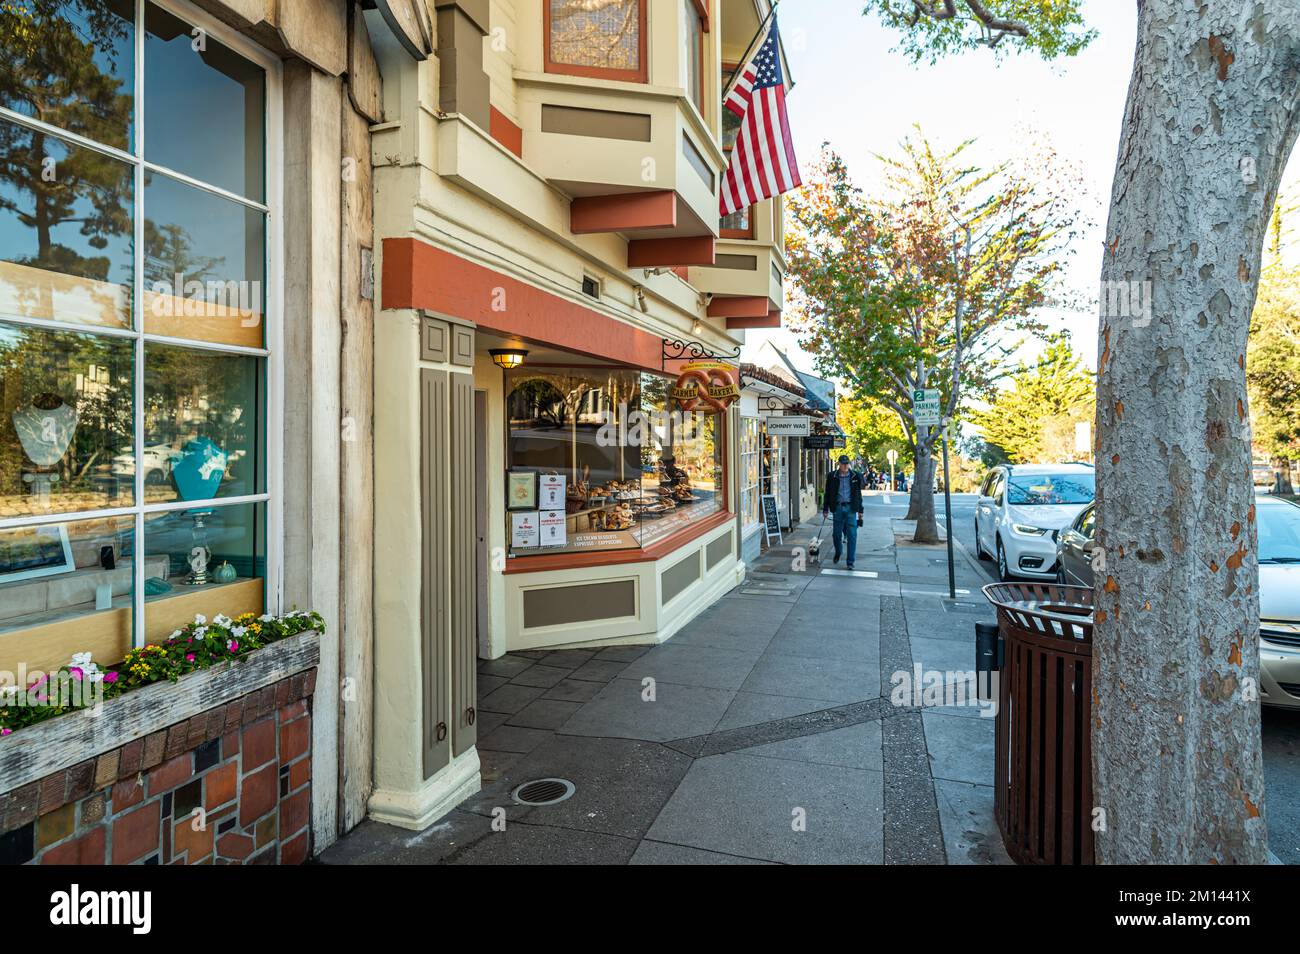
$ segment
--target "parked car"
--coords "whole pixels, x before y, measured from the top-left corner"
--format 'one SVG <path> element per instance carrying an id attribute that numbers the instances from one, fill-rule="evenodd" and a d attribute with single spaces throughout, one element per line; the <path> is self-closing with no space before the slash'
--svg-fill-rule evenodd
<path id="1" fill-rule="evenodd" d="M 168 442 L 143 446 L 142 454 L 145 483 L 150 486 L 164 484 L 170 477 L 172 462 L 180 454 Z M 121 478 L 133 477 L 135 473 L 135 462 L 133 454 L 128 452 L 114 456 L 112 464 L 112 472 L 114 476 Z"/>
<path id="2" fill-rule="evenodd" d="M 1260 614 L 1261 700 L 1270 705 L 1300 708 L 1300 506 L 1277 497 L 1259 494 L 1256 499 L 1256 517 L 1258 533 Z M 1058 535 L 1057 582 L 1073 585 L 1093 586 L 1094 577 L 1091 563 L 1095 530 L 1095 506 L 1089 506 L 1071 525 Z"/>
<path id="3" fill-rule="evenodd" d="M 1274 465 L 1269 461 L 1257 461 L 1252 462 L 1252 481 L 1257 490 L 1263 488 L 1272 488 L 1275 482 L 1276 475 Z"/>
<path id="4" fill-rule="evenodd" d="M 975 517 L 976 548 L 981 558 L 997 559 L 999 578 L 1005 581 L 1018 577 L 1054 580 L 1056 572 L 1056 544 L 1054 532 L 1066 528 L 1093 499 L 1095 490 L 1095 471 L 1090 464 L 1071 463 L 1047 465 L 1000 465 L 990 471 L 980 488 Z"/>

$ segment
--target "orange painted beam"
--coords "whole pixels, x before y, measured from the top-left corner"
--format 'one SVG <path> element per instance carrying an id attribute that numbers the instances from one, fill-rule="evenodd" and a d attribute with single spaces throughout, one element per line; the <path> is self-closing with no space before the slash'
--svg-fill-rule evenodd
<path id="1" fill-rule="evenodd" d="M 387 238 L 383 244 L 381 303 L 383 309 L 426 309 L 476 323 L 477 327 L 594 357 L 650 370 L 661 368 L 663 339 L 596 311 L 413 238 Z"/>
<path id="2" fill-rule="evenodd" d="M 755 297 L 741 296 L 725 297 L 715 296 L 709 305 L 707 311 L 708 317 L 735 318 L 767 318 L 770 308 L 769 300 L 765 297 Z"/>
<path id="3" fill-rule="evenodd" d="M 490 106 L 490 134 L 493 138 L 518 157 L 522 157 L 522 129 L 514 123 L 494 106 Z"/>
<path id="4" fill-rule="evenodd" d="M 633 240 L 628 241 L 628 267 L 635 268 L 713 265 L 715 261 L 715 240 L 712 235 Z"/>
<path id="5" fill-rule="evenodd" d="M 726 321 L 727 330 L 734 330 L 756 328 L 781 328 L 781 312 L 777 310 L 771 310 L 763 317 L 728 317 Z"/>
<path id="6" fill-rule="evenodd" d="M 574 234 L 584 234 L 627 231 L 658 228 L 675 228 L 677 224 L 677 196 L 671 189 L 658 191 L 573 198 L 570 207 L 570 231 Z"/>

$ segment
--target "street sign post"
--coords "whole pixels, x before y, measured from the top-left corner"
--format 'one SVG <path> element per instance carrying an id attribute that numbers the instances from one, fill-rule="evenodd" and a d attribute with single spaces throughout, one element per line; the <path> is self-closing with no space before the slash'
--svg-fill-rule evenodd
<path id="1" fill-rule="evenodd" d="M 948 432 L 949 428 L 945 426 L 942 431 L 943 471 L 944 489 L 949 592 L 949 600 L 955 600 L 955 581 L 954 552 L 949 475 Z"/>
<path id="2" fill-rule="evenodd" d="M 886 454 L 890 467 L 890 481 L 889 488 L 892 493 L 895 487 L 895 477 L 894 470 L 898 455 L 897 451 L 891 448 Z"/>
<path id="3" fill-rule="evenodd" d="M 918 427 L 938 425 L 941 421 L 940 400 L 940 393 L 938 389 L 913 389 L 913 410 L 914 422 Z"/>

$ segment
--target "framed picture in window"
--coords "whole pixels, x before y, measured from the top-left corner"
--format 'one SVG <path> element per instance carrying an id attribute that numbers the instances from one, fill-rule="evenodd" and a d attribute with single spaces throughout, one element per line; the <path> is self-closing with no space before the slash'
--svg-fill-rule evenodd
<path id="1" fill-rule="evenodd" d="M 520 471 L 512 470 L 507 472 L 506 498 L 508 511 L 538 510 L 537 499 L 538 495 L 537 484 L 537 474 L 533 471 Z"/>
<path id="2" fill-rule="evenodd" d="M 0 531 L 0 584 L 70 572 L 75 569 L 67 528 L 62 525 L 39 525 L 11 530 Z"/>

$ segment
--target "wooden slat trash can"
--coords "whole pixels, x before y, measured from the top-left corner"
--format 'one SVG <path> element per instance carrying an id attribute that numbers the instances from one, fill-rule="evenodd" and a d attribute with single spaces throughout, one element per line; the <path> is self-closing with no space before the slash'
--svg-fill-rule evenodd
<path id="1" fill-rule="evenodd" d="M 1093 864 L 1091 728 L 1092 669 L 1091 664 L 1093 592 L 1091 588 L 1042 583 L 998 583 L 984 586 L 983 593 L 997 608 L 1003 663 L 996 686 L 999 703 L 995 723 L 995 814 L 1008 854 L 1020 864 Z"/>

